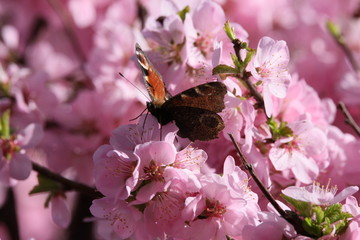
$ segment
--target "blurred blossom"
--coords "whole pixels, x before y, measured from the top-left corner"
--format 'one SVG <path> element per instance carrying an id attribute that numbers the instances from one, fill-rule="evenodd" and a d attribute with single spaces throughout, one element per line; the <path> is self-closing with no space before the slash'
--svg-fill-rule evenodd
<path id="1" fill-rule="evenodd" d="M 0 162 L 1 178 L 5 183 L 9 183 L 10 180 L 7 180 L 6 177 L 15 179 L 20 180 L 25 180 L 29 176 L 32 169 L 31 161 L 26 154 L 26 149 L 36 146 L 42 138 L 42 132 L 43 130 L 40 125 L 36 124 L 29 124 L 26 128 L 22 130 L 16 135 L 12 135 L 10 139 L 0 139 L 1 151 L 1 158 Z"/>

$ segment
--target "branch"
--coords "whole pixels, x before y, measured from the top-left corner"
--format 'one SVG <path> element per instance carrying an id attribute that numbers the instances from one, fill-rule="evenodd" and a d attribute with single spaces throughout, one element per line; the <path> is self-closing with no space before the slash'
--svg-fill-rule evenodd
<path id="1" fill-rule="evenodd" d="M 257 90 L 251 82 L 250 83 L 249 77 L 244 77 L 246 78 L 243 78 L 244 83 L 245 83 L 249 90 L 252 96 L 256 99 L 258 106 L 262 108 L 264 111 L 265 113 L 264 102 L 262 95 L 257 91 Z"/>
<path id="2" fill-rule="evenodd" d="M 349 61 L 352 67 L 356 72 L 360 70 L 359 65 L 354 56 L 352 52 L 348 46 L 348 45 L 344 43 L 346 42 L 340 41 L 337 39 L 335 39 L 337 44 L 338 44 L 345 54 L 345 55 Z"/>
<path id="3" fill-rule="evenodd" d="M 95 189 L 84 184 L 70 180 L 61 176 L 61 175 L 57 174 L 42 166 L 34 162 L 32 162 L 33 171 L 34 170 L 45 177 L 60 183 L 64 186 L 64 190 L 69 191 L 77 191 L 85 194 L 89 196 L 94 199 L 100 198 L 104 196 L 103 195 Z"/>
<path id="4" fill-rule="evenodd" d="M 360 71 L 359 63 L 357 61 L 352 52 L 346 43 L 345 40 L 344 36 L 343 36 L 339 27 L 333 23 L 329 21 L 327 23 L 327 28 L 330 34 L 341 49 L 342 49 L 350 63 L 354 71 L 358 72 L 359 71 Z"/>
<path id="5" fill-rule="evenodd" d="M 245 74 L 242 74 L 241 79 L 242 80 L 243 80 L 250 93 L 255 99 L 260 107 L 264 109 L 265 112 L 264 105 L 264 101 L 262 96 L 250 81 L 249 78 L 248 73 L 247 75 L 245 70 L 244 69 Z M 242 49 L 241 45 L 241 41 L 239 39 L 235 39 L 232 41 L 235 54 L 239 62 L 242 62 L 240 54 L 240 50 Z"/>
<path id="6" fill-rule="evenodd" d="M 360 138 L 360 128 L 354 120 L 350 113 L 349 112 L 346 106 L 343 102 L 339 102 L 338 104 L 338 108 L 342 111 L 345 116 L 346 117 L 345 122 L 346 123 L 352 127 L 353 129 L 357 134 Z"/>
<path id="7" fill-rule="evenodd" d="M 261 191 L 264 195 L 275 208 L 278 212 L 280 215 L 284 217 L 286 214 L 284 210 L 280 207 L 273 197 L 267 190 L 266 188 L 257 176 L 251 164 L 248 163 L 245 157 L 239 147 L 232 134 L 229 134 L 230 137 L 238 153 L 245 168 L 249 173 L 254 180 L 257 185 L 260 189 Z"/>
<path id="8" fill-rule="evenodd" d="M 291 224 L 292 224 L 297 232 L 298 233 L 305 236 L 309 236 L 309 233 L 306 232 L 302 226 L 302 221 L 296 213 L 292 211 L 286 210 L 288 211 L 284 211 L 276 201 L 269 191 L 268 192 L 266 188 L 257 176 L 254 170 L 252 165 L 248 163 L 240 148 L 232 135 L 233 134 L 228 134 L 232 141 L 238 153 L 245 168 L 249 173 L 261 191 L 277 211 L 280 215 L 282 217 Z"/>
<path id="9" fill-rule="evenodd" d="M 67 35 L 71 43 L 73 50 L 77 55 L 78 56 L 81 63 L 81 66 L 83 66 L 85 61 L 86 61 L 86 54 L 83 52 L 82 47 L 78 40 L 77 36 L 73 30 L 75 24 L 74 23 L 72 17 L 65 7 L 64 7 L 60 1 L 56 0 L 48 0 L 49 3 L 55 12 L 59 17 L 64 27 L 65 32 Z"/>

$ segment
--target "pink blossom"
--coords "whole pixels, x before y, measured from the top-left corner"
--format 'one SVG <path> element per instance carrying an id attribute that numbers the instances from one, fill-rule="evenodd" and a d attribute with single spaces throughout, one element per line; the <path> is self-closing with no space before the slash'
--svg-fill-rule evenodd
<path id="1" fill-rule="evenodd" d="M 247 188 L 247 176 L 239 168 L 235 167 L 233 158 L 229 158 L 225 161 L 224 174 L 224 178 L 214 174 L 203 175 L 200 179 L 201 186 L 199 194 L 186 198 L 186 205 L 183 214 L 183 218 L 190 224 L 185 234 L 190 238 L 201 239 L 224 238 L 226 235 L 233 236 L 241 235 L 241 231 L 245 225 L 251 223 L 253 219 L 252 213 L 258 209 L 256 196 Z M 239 181 L 240 185 L 234 185 L 234 181 Z M 206 227 L 207 231 L 198 231 Z"/>
<path id="2" fill-rule="evenodd" d="M 269 157 L 276 170 L 282 171 L 290 169 L 298 181 L 305 183 L 311 183 L 316 178 L 319 173 L 319 168 L 318 164 L 315 160 L 318 155 L 323 154 L 326 146 L 326 137 L 323 131 L 315 127 L 309 121 L 299 121 L 288 125 L 293 130 L 293 137 L 279 139 L 275 143 L 274 147 L 269 151 Z"/>
<path id="3" fill-rule="evenodd" d="M 356 185 L 359 180 L 359 171 L 357 167 L 357 159 L 359 155 L 360 151 L 360 142 L 351 134 L 342 132 L 340 129 L 332 125 L 327 128 L 327 147 L 329 164 L 326 168 L 326 173 L 321 174 L 317 180 L 318 181 L 326 182 L 330 178 L 339 188 L 343 188 L 350 185 Z"/>
<path id="4" fill-rule="evenodd" d="M 99 218 L 98 233 L 104 238 L 109 239 L 114 237 L 114 235 L 122 239 L 128 238 L 132 236 L 136 230 L 138 221 L 141 219 L 141 215 L 139 211 L 133 207 L 129 206 L 126 202 L 122 201 L 116 201 L 111 198 L 104 198 L 95 200 L 90 208 L 91 213 L 96 217 Z"/>
<path id="5" fill-rule="evenodd" d="M 221 52 L 222 46 L 226 46 L 226 50 L 231 49 L 232 45 L 228 40 L 222 28 L 222 26 L 225 21 L 225 16 L 223 11 L 217 3 L 206 0 L 199 1 L 188 1 L 188 4 L 181 4 L 174 1 L 165 2 L 164 12 L 161 12 L 161 16 L 165 16 L 161 22 L 156 21 L 156 18 L 148 18 L 143 33 L 149 45 L 154 51 L 149 57 L 155 62 L 155 66 L 161 73 L 169 91 L 174 94 L 196 85 L 214 80 L 212 73 L 212 68 L 218 64 L 222 57 Z M 247 34 L 245 30 L 239 25 L 235 24 L 236 31 L 242 40 L 246 40 Z M 186 14 L 184 19 L 180 19 L 177 13 L 183 10 L 187 5 L 190 6 L 190 11 Z M 218 26 L 216 28 L 208 26 Z M 220 26 L 218 22 L 222 22 Z"/>
<path id="6" fill-rule="evenodd" d="M 70 1 L 69 2 L 69 10 L 72 14 L 75 22 L 78 27 L 82 28 L 87 27 L 94 23 L 96 19 L 96 11 L 94 1 L 74 0 Z M 81 8 L 82 14 L 78 14 L 78 12 Z"/>
<path id="7" fill-rule="evenodd" d="M 268 37 L 263 37 L 259 42 L 256 55 L 255 56 L 251 66 L 250 65 L 250 70 L 254 78 L 259 81 L 263 81 L 263 91 L 262 91 L 264 99 L 266 114 L 269 118 L 273 112 L 273 108 L 271 96 L 274 96 L 278 98 L 284 98 L 286 95 L 288 87 L 290 83 L 291 77 L 287 70 L 287 66 L 289 61 L 289 54 L 287 46 L 285 41 L 276 41 Z"/>
<path id="8" fill-rule="evenodd" d="M 311 120 L 311 122 L 318 126 L 326 126 L 334 121 L 335 117 L 336 109 L 334 102 L 330 99 L 321 99 L 318 93 L 303 79 L 299 79 L 298 75 L 293 75 L 288 90 L 286 97 L 282 99 L 272 98 L 273 102 L 274 110 L 273 115 L 278 117 L 282 119 L 282 121 L 293 122 L 298 120 L 306 115 L 306 119 Z"/>
<path id="9" fill-rule="evenodd" d="M 7 58 L 11 58 L 11 54 L 16 54 L 14 53 L 18 50 L 19 44 L 19 32 L 14 26 L 8 25 L 1 27 L 1 33 L 2 41 L 0 41 L 0 59 L 6 60 Z"/>
<path id="10" fill-rule="evenodd" d="M 194 173 L 200 173 L 200 169 L 207 159 L 207 155 L 205 151 L 201 149 L 195 149 L 190 145 L 185 148 L 177 153 L 175 162 L 172 165 L 173 167 L 181 169 L 186 169 L 190 170 Z"/>
<path id="11" fill-rule="evenodd" d="M 139 180 L 147 182 L 147 184 L 141 187 L 139 191 L 136 195 L 136 204 L 144 203 L 150 200 L 154 197 L 156 193 L 163 190 L 165 186 L 164 177 L 164 169 L 168 166 L 174 163 L 176 159 L 176 151 L 175 146 L 171 144 L 166 142 L 149 142 L 136 146 L 134 153 L 139 159 L 139 166 L 137 170 L 139 176 Z"/>
<path id="12" fill-rule="evenodd" d="M 5 176 L 8 176 L 18 180 L 23 180 L 29 177 L 32 167 L 31 162 L 26 153 L 26 149 L 29 148 L 34 147 L 42 138 L 43 131 L 41 126 L 33 123 L 28 125 L 27 127 L 19 132 L 18 135 L 14 135 L 9 139 L 1 139 L 1 152 L 0 169 L 4 170 L 1 174 Z"/>
<path id="13" fill-rule="evenodd" d="M 190 223 L 190 227 L 187 231 L 186 235 L 190 238 L 206 239 L 217 238 L 222 238 L 226 235 L 236 236 L 241 234 L 242 227 L 247 224 L 247 220 L 241 210 L 246 206 L 246 202 L 244 199 L 237 197 L 232 197 L 224 185 L 214 182 L 210 185 L 206 185 L 201 188 L 201 195 L 195 198 L 187 200 L 187 205 L 185 210 L 190 211 L 188 208 L 192 207 L 195 211 L 193 217 L 198 217 L 194 220 L 186 218 Z M 199 231 L 199 229 L 203 229 L 206 227 L 207 231 Z"/>
<path id="14" fill-rule="evenodd" d="M 346 199 L 345 205 L 344 203 L 342 209 L 342 210 L 347 212 L 353 215 L 353 217 L 358 217 L 360 214 L 360 210 L 359 205 L 357 199 L 353 196 L 348 196 Z"/>
<path id="15" fill-rule="evenodd" d="M 242 234 L 243 234 L 243 239 L 250 240 L 262 239 L 277 240 L 281 239 L 285 237 L 289 239 L 296 237 L 296 232 L 291 224 L 281 217 L 276 214 L 272 212 L 258 212 L 258 216 L 260 224 L 256 226 L 247 225 L 244 230 Z"/>
<path id="16" fill-rule="evenodd" d="M 185 20 L 186 39 L 187 43 L 186 45 L 188 54 L 189 56 L 187 61 L 189 65 L 196 69 L 208 67 L 215 49 L 214 45 L 218 42 L 222 44 L 227 43 L 226 38 L 222 26 L 225 21 L 225 15 L 223 9 L 217 3 L 210 1 L 199 1 L 199 4 L 190 12 L 191 16 L 187 16 Z M 209 69 L 210 73 L 211 75 L 211 69 Z"/>
<path id="17" fill-rule="evenodd" d="M 94 170 L 95 184 L 98 190 L 106 196 L 112 197 L 123 200 L 129 197 L 131 192 L 134 188 L 139 180 L 138 171 L 137 172 L 139 162 L 135 156 L 129 156 L 122 152 L 115 150 L 109 145 L 103 145 L 95 152 L 93 157 L 94 161 Z"/>
<path id="18" fill-rule="evenodd" d="M 134 84 L 139 87 L 144 86 L 141 82 L 135 81 L 138 75 L 136 63 L 129 60 L 134 53 L 135 37 L 137 31 L 127 24 L 120 20 L 125 16 L 129 16 L 129 14 L 132 10 L 132 7 L 126 6 L 132 4 L 127 1 L 123 1 L 119 2 L 114 2 L 105 15 L 95 26 L 95 32 L 93 37 L 94 45 L 89 53 L 89 59 L 85 64 L 86 73 L 90 76 L 92 81 L 97 89 L 102 89 L 106 84 L 114 85 L 118 87 L 130 87 L 132 93 L 128 96 L 134 98 L 140 98 L 139 92 L 124 79 L 117 79 L 119 71 Z M 127 14 L 120 15 L 124 9 L 128 10 Z M 122 91 L 119 93 L 126 95 L 127 91 Z M 125 34 L 127 38 L 122 38 Z"/>
<path id="19" fill-rule="evenodd" d="M 193 32 L 187 29 L 187 39 L 190 43 L 186 46 L 189 48 L 189 64 L 194 63 L 195 59 L 199 61 L 199 63 L 204 62 L 209 59 L 212 53 L 214 44 L 218 42 L 222 44 L 225 51 L 229 51 L 232 50 L 232 44 L 228 40 L 222 28 L 226 20 L 225 12 L 216 1 L 203 0 L 198 2 L 197 6 L 194 6 L 194 11 L 190 11 L 191 19 L 193 26 Z M 248 34 L 242 26 L 235 22 L 230 23 L 233 28 L 237 38 L 244 42 L 247 42 Z M 229 58 L 228 54 L 222 57 Z"/>
<path id="20" fill-rule="evenodd" d="M 256 115 L 255 110 L 253 106 L 249 101 L 240 99 L 236 96 L 229 96 L 225 95 L 225 101 L 226 106 L 225 110 L 221 114 L 225 122 L 225 129 L 223 130 L 225 138 L 229 138 L 228 135 L 230 132 L 236 140 L 242 144 L 246 152 L 250 151 L 252 146 L 254 134 L 254 123 Z"/>
<path id="21" fill-rule="evenodd" d="M 58 30 L 53 28 L 41 35 L 42 38 L 35 42 L 27 51 L 27 58 L 31 59 L 29 66 L 36 72 L 43 72 L 47 73 L 50 78 L 53 79 L 64 77 L 77 69 L 79 65 L 79 59 L 75 54 L 64 32 Z M 61 68 L 57 67 L 61 64 Z"/>
<path id="22" fill-rule="evenodd" d="M 319 183 L 314 183 L 313 185 L 309 185 L 305 187 L 298 187 L 292 186 L 287 188 L 282 191 L 282 193 L 288 196 L 300 201 L 309 202 L 316 205 L 323 205 L 328 206 L 342 201 L 359 190 L 358 186 L 353 186 L 345 188 L 341 192 L 336 195 L 337 187 L 329 188 L 329 185 L 321 187 Z"/>
<path id="23" fill-rule="evenodd" d="M 155 141 L 164 140 L 170 143 L 173 143 L 175 138 L 175 132 L 177 131 L 177 127 L 173 124 L 168 124 L 164 126 L 160 126 L 156 118 L 150 114 L 146 114 L 141 116 L 138 123 L 136 124 L 123 125 L 115 129 L 112 133 L 110 140 L 110 144 L 117 150 L 133 152 L 136 146 L 136 145 L 150 141 Z"/>
<path id="24" fill-rule="evenodd" d="M 356 221 L 352 221 L 350 222 L 348 227 L 346 231 L 340 237 L 341 240 L 354 239 L 359 239 L 360 237 L 360 224 L 358 218 Z"/>
<path id="25" fill-rule="evenodd" d="M 185 200 L 188 195 L 192 195 L 199 190 L 200 184 L 195 174 L 188 170 L 169 167 L 164 170 L 164 178 L 167 183 L 162 192 L 158 192 L 146 205 L 146 208 L 144 212 L 144 224 L 147 230 L 147 234 L 148 234 L 154 237 L 160 237 L 165 233 L 171 236 L 181 236 L 185 230 L 184 227 L 185 224 L 182 215 L 185 205 Z"/>
<path id="26" fill-rule="evenodd" d="M 353 220 L 352 218 L 347 229 L 344 234 L 341 235 L 340 239 L 345 239 L 343 240 L 350 239 L 358 239 L 360 236 L 360 217 L 359 219 L 360 210 L 359 205 L 357 200 L 354 196 L 350 196 L 346 198 L 346 203 L 344 204 L 342 209 L 347 212 L 353 215 Z"/>

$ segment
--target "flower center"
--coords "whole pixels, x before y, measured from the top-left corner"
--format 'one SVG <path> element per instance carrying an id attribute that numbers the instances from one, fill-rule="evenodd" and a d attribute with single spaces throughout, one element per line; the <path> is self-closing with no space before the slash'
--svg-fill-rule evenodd
<path id="1" fill-rule="evenodd" d="M 206 57 L 206 54 L 211 51 L 213 41 L 212 40 L 211 36 L 207 35 L 200 35 L 196 40 L 194 43 L 194 47 L 195 46 L 201 51 L 202 55 Z"/>
<path id="2" fill-rule="evenodd" d="M 144 175 L 144 180 L 158 181 L 162 181 L 163 179 L 163 167 L 156 165 L 155 161 L 151 160 L 149 166 L 143 168 L 145 176 Z"/>
<path id="3" fill-rule="evenodd" d="M 4 139 L 0 140 L 0 147 L 4 156 L 8 159 L 9 159 L 14 152 L 18 152 L 20 149 L 20 148 L 17 144 L 15 139 Z"/>
<path id="4" fill-rule="evenodd" d="M 203 218 L 203 219 L 212 217 L 221 218 L 223 217 L 226 212 L 226 207 L 217 200 L 211 200 L 207 199 L 206 202 L 206 207 L 204 211 L 200 214 L 199 218 Z"/>

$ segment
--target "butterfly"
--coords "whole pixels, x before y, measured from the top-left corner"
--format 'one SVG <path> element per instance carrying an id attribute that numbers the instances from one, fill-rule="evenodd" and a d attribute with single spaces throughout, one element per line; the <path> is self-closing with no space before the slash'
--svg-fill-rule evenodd
<path id="1" fill-rule="evenodd" d="M 220 82 L 213 82 L 202 84 L 184 91 L 172 97 L 167 90 L 161 76 L 137 43 L 136 45 L 136 56 L 144 77 L 145 85 L 150 96 L 151 101 L 147 103 L 147 108 L 150 113 L 155 116 L 161 125 L 165 125 L 173 120 L 179 129 L 177 135 L 183 138 L 187 138 L 193 141 L 197 140 L 206 141 L 217 138 L 218 133 L 225 128 L 222 118 L 217 113 L 221 112 L 224 108 L 224 97 L 227 91 L 226 86 Z"/>

